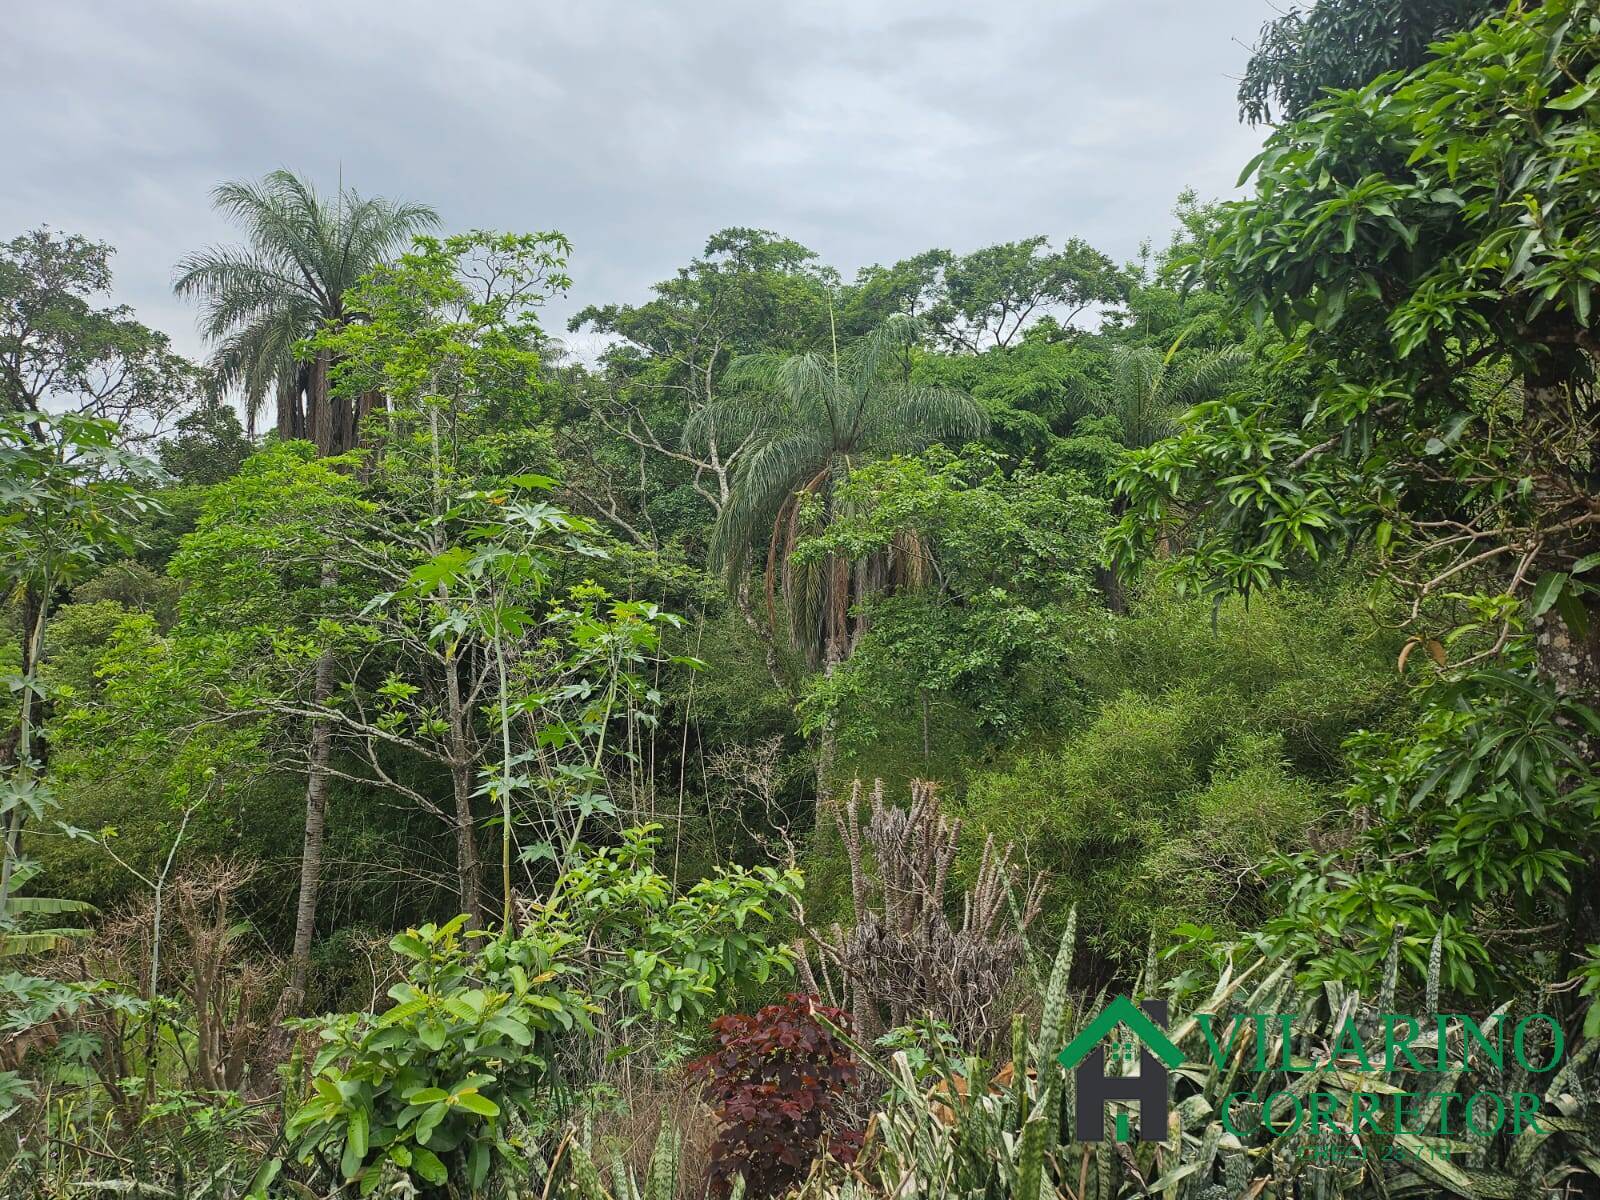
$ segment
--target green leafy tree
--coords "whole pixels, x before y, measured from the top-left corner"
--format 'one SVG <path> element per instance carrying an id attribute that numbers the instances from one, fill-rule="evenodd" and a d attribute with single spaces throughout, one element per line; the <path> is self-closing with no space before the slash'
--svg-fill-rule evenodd
<path id="1" fill-rule="evenodd" d="M 753 449 L 755 431 L 749 423 L 720 421 L 727 368 L 739 355 L 814 349 L 828 339 L 830 304 L 840 280 L 809 248 L 766 230 L 736 227 L 713 234 L 701 255 L 652 288 L 652 298 L 642 304 L 590 306 L 572 317 L 568 328 L 606 335 L 611 344 L 602 357 L 603 372 L 585 375 L 577 399 L 587 421 L 570 423 L 561 433 L 564 486 L 580 503 L 639 544 L 653 550 L 676 531 L 693 538 L 697 554 L 703 547 L 708 523 L 728 505 L 739 465 Z M 737 597 L 745 622 L 754 629 L 757 619 L 743 591 Z M 682 436 L 689 420 L 700 420 L 699 436 L 691 441 Z"/>
<path id="2" fill-rule="evenodd" d="M 1308 10 L 1296 5 L 1266 23 L 1262 28 L 1238 90 L 1241 118 L 1253 124 L 1296 120 L 1333 89 L 1358 88 L 1386 73 L 1420 66 L 1433 42 L 1506 10 L 1504 0 L 1318 0 Z"/>
<path id="3" fill-rule="evenodd" d="M 1311 383 L 1311 402 L 1276 396 L 1226 398 L 1196 407 L 1179 435 L 1139 455 L 1124 481 L 1132 506 L 1118 536 L 1124 554 L 1167 540 L 1184 548 L 1174 566 L 1198 582 L 1246 591 L 1280 574 L 1295 561 L 1354 544 L 1374 552 L 1408 604 L 1417 636 L 1479 647 L 1476 658 L 1492 657 L 1529 621 L 1541 622 L 1544 665 L 1577 697 L 1600 699 L 1593 590 L 1584 578 L 1600 561 L 1600 517 L 1595 514 L 1594 290 L 1600 271 L 1586 169 L 1600 90 L 1584 83 L 1600 50 L 1580 5 L 1553 2 L 1445 42 L 1440 58 L 1397 87 L 1392 80 L 1342 95 L 1272 137 L 1257 162 L 1258 195 L 1230 206 L 1207 255 L 1207 275 L 1259 321 L 1272 316 L 1290 339 L 1281 361 Z"/>
<path id="4" fill-rule="evenodd" d="M 1083 398 L 1104 372 L 1104 349 L 1098 341 L 1074 336 L 1047 317 L 1032 324 L 1009 348 L 980 354 L 928 354 L 916 363 L 914 378 L 921 383 L 938 384 L 968 392 L 983 410 L 988 424 L 987 440 L 1016 461 L 1041 461 L 1062 437 L 1076 436 L 1084 410 Z"/>
<path id="5" fill-rule="evenodd" d="M 347 643 L 343 619 L 356 608 L 361 580 L 348 568 L 342 580 L 335 568 L 339 548 L 372 510 L 344 469 L 348 460 L 320 459 L 309 442 L 276 443 L 247 461 L 241 473 L 212 493 L 194 533 L 185 538 L 169 570 L 186 585 L 181 603 L 183 623 L 195 632 L 252 631 L 259 642 L 258 652 L 240 666 L 241 675 L 256 678 L 233 697 L 240 709 L 259 711 L 269 699 L 299 699 L 299 719 L 285 726 L 280 751 L 284 763 L 305 766 L 307 777 L 305 815 L 290 983 L 292 995 L 302 996 L 316 921 L 333 743 L 332 726 L 313 715 L 333 697 L 338 651 Z"/>
<path id="6" fill-rule="evenodd" d="M 603 557 L 593 524 L 533 495 L 547 480 L 518 479 L 495 491 L 468 493 L 448 516 L 464 525 L 461 538 L 415 568 L 399 594 L 377 598 L 380 605 L 397 599 L 425 604 L 432 624 L 426 636 L 451 657 L 472 651 L 480 670 L 473 691 L 484 695 L 492 718 L 492 736 L 480 792 L 499 810 L 502 887 L 501 928 L 513 928 L 513 866 L 519 827 L 533 826 L 535 843 L 515 856 L 525 863 L 552 857 L 560 867 L 571 859 L 593 814 L 615 815 L 603 769 L 610 735 L 620 719 L 630 722 L 657 699 L 644 671 L 660 650 L 660 630 L 679 621 L 648 602 L 616 601 L 593 583 L 569 589 L 564 606 L 551 597 L 558 563 L 571 556 Z M 530 798 L 535 806 L 531 821 L 522 810 Z"/>
<path id="7" fill-rule="evenodd" d="M 214 402 L 202 406 L 178 419 L 170 436 L 159 442 L 156 448 L 157 457 L 164 470 L 181 484 L 202 486 L 216 484 L 234 475 L 254 448 L 244 431 L 235 412 L 230 406 Z"/>
<path id="8" fill-rule="evenodd" d="M 538 393 L 543 335 L 535 316 L 538 305 L 569 285 L 564 266 L 571 246 L 560 234 L 514 235 L 479 232 L 442 239 L 423 237 L 393 263 L 363 279 L 349 296 L 362 321 L 323 331 L 318 340 L 338 360 L 334 392 L 352 397 L 376 391 L 390 397 L 389 438 L 374 474 L 385 502 L 384 527 L 387 551 L 376 564 L 386 596 L 367 609 L 372 635 L 407 651 L 386 687 L 384 720 L 356 723 L 373 732 L 360 741 L 378 780 L 393 780 L 378 759 L 386 741 L 425 751 L 447 767 L 452 781 L 459 909 L 478 919 L 481 905 L 481 867 L 476 840 L 477 773 L 487 754 L 470 697 L 482 688 L 489 660 L 450 623 L 467 601 L 441 573 L 430 596 L 416 596 L 412 572 L 445 552 L 466 511 L 457 494 L 471 479 L 472 438 L 508 415 L 526 420 L 536 414 L 502 407 Z M 444 704 L 411 713 L 411 722 L 398 723 L 419 688 L 429 698 L 442 692 Z M 386 603 L 401 591 L 412 597 L 408 604 Z M 349 730 L 349 713 L 336 714 Z"/>
<path id="9" fill-rule="evenodd" d="M 1127 299 L 1130 277 L 1103 254 L 1079 238 L 1068 239 L 1056 250 L 1043 235 L 985 247 L 964 255 L 935 249 L 886 267 L 876 265 L 860 270 L 853 285 L 841 294 L 840 316 L 845 329 L 854 334 L 868 334 L 892 314 L 924 319 L 932 332 L 952 351 L 971 354 L 1015 346 L 1035 322 L 1048 319 L 1056 329 L 1069 327 L 1075 318 L 1095 306 L 1117 305 Z"/>
<path id="10" fill-rule="evenodd" d="M 1250 359 L 1244 348 L 1228 347 L 1179 358 L 1177 345 L 1164 354 L 1143 346 L 1113 346 L 1109 356 L 1109 377 L 1104 387 L 1087 389 L 1086 407 L 1107 420 L 1114 438 L 1129 450 L 1143 450 L 1170 436 L 1176 430 L 1178 416 L 1191 407 L 1214 399 L 1238 381 Z M 1102 588 L 1114 612 L 1126 609 L 1125 585 L 1114 563 L 1102 574 Z M 1128 509 L 1127 497 L 1120 495 L 1113 500 L 1112 514 L 1120 518 Z"/>
<path id="11" fill-rule="evenodd" d="M 161 473 L 153 463 L 118 446 L 115 422 L 78 413 L 0 413 L 0 532 L 0 574 L 9 590 L 42 598 L 27 608 L 21 672 L 7 677 L 8 690 L 18 697 L 14 737 L 0 791 L 0 921 L 9 913 L 14 882 L 21 864 L 21 834 L 27 820 L 41 818 L 55 803 L 41 771 L 39 706 L 48 698 L 40 667 L 51 610 L 44 598 L 78 581 L 110 556 L 133 549 L 132 528 L 153 503 L 149 494 Z"/>
<path id="12" fill-rule="evenodd" d="M 116 453 L 156 438 L 194 397 L 200 376 L 193 366 L 171 351 L 167 337 L 140 324 L 127 307 L 101 304 L 111 287 L 110 246 L 41 228 L 0 245 L 0 415 L 6 418 L 4 434 L 14 468 L 31 461 L 32 483 L 11 482 L 26 491 L 48 475 L 55 479 L 78 454 L 71 443 L 79 432 L 87 441 L 83 454 L 85 477 L 107 487 L 93 460 L 103 456 L 107 475 L 117 473 Z M 12 577 L 19 615 L 20 675 L 37 675 L 33 631 L 46 621 L 53 598 L 50 588 L 65 582 L 59 573 Z M 108 428 L 81 423 L 61 427 L 29 416 L 46 412 L 115 423 Z M 12 521 L 30 521 L 30 502 L 23 493 L 14 493 L 15 503 L 0 507 Z M 17 741 L 13 721 L 0 735 L 0 763 L 8 760 Z M 31 554 L 46 534 L 39 528 L 13 548 L 16 555 Z M 108 549 L 100 547 L 95 561 L 103 562 Z M 45 466 L 52 457 L 62 459 L 56 467 Z M 70 538 L 71 527 L 63 526 L 61 537 Z M 35 730 L 34 751 L 43 752 Z"/>
<path id="13" fill-rule="evenodd" d="M 112 247 L 41 228 L 0 245 L 0 410 L 15 413 L 66 411 L 117 422 L 124 442 L 154 438 L 193 397 L 199 377 L 193 366 L 171 351 L 167 337 L 137 322 L 127 306 L 95 307 L 95 300 L 110 292 Z"/>
<path id="14" fill-rule="evenodd" d="M 865 631 L 852 653 L 830 676 L 810 680 L 801 706 L 805 722 L 813 730 L 830 721 L 839 731 L 840 749 L 872 762 L 879 773 L 897 733 L 920 745 L 921 771 L 941 775 L 958 772 L 976 734 L 1007 744 L 1075 717 L 1082 693 L 1068 683 L 1067 656 L 1074 641 L 1097 625 L 1091 568 L 1106 526 L 1107 505 L 1077 476 L 1021 468 L 1006 476 L 993 455 L 980 452 L 957 456 L 937 448 L 918 458 L 898 457 L 856 468 L 835 492 L 836 515 L 825 529 L 801 542 L 794 555 L 804 563 L 836 556 L 851 561 L 892 554 L 920 554 L 916 569 L 925 586 L 870 599 L 862 605 Z M 932 767 L 934 743 L 941 747 L 937 767 Z"/>
<path id="15" fill-rule="evenodd" d="M 1307 383 L 1307 390 L 1267 388 L 1198 405 L 1176 436 L 1137 455 L 1123 481 L 1131 504 L 1114 540 L 1124 561 L 1166 543 L 1172 572 L 1205 591 L 1253 591 L 1303 564 L 1341 551 L 1365 557 L 1393 591 L 1411 640 L 1398 662 L 1434 663 L 1450 690 L 1424 696 L 1424 721 L 1415 734 L 1364 744 L 1354 816 L 1384 851 L 1344 861 L 1342 873 L 1292 874 L 1311 929 L 1407 927 L 1406 956 L 1415 960 L 1418 937 L 1448 919 L 1454 977 L 1470 987 L 1473 941 L 1531 905 L 1558 977 L 1599 921 L 1591 792 L 1599 740 L 1585 733 L 1600 702 L 1600 515 L 1593 504 L 1597 488 L 1595 287 L 1600 281 L 1600 230 L 1591 201 L 1600 136 L 1600 28 L 1591 4 L 1553 0 L 1449 37 L 1417 72 L 1335 95 L 1271 137 L 1254 165 L 1256 197 L 1226 206 L 1201 270 L 1256 320 L 1274 319 L 1287 342 L 1270 365 Z M 1344 955 L 1337 937 L 1326 961 L 1353 972 L 1372 967 Z"/>
<path id="16" fill-rule="evenodd" d="M 1046 237 L 1036 236 L 1016 242 L 996 244 L 965 255 L 948 255 L 942 263 L 942 281 L 925 316 L 938 335 L 950 347 L 975 354 L 991 347 L 1005 348 L 1013 344 L 1032 321 L 1048 314 L 1063 328 L 1092 306 L 1117 304 L 1127 298 L 1128 279 L 1109 258 L 1079 238 L 1068 239 L 1060 249 L 1052 249 Z"/>
<path id="17" fill-rule="evenodd" d="M 554 481 L 521 473 L 492 488 L 474 488 L 485 439 L 507 412 L 528 421 L 527 398 L 539 395 L 543 336 L 535 314 L 540 303 L 569 284 L 563 268 L 570 246 L 560 234 L 513 235 L 479 232 L 443 239 L 419 238 L 412 250 L 362 282 L 349 297 L 364 319 L 318 337 L 337 357 L 335 393 L 359 394 L 376 389 L 390 397 L 389 438 L 373 476 L 382 507 L 381 554 L 364 556 L 383 589 L 357 622 L 370 643 L 391 648 L 391 672 L 371 710 L 357 678 L 340 701 L 319 705 L 324 718 L 359 745 L 375 780 L 438 812 L 431 799 L 386 771 L 382 757 L 397 748 L 431 757 L 450 772 L 459 906 L 476 920 L 481 912 L 481 868 L 476 841 L 478 798 L 487 792 L 502 805 L 503 920 L 509 923 L 513 798 L 532 777 L 514 770 L 512 740 L 523 750 L 519 717 L 554 717 L 554 707 L 534 703 L 590 678 L 590 668 L 654 620 L 622 603 L 612 607 L 581 647 L 553 635 L 580 628 L 579 617 L 558 601 L 557 562 L 565 556 L 604 557 L 594 524 L 536 496 Z M 597 591 L 570 596 L 590 619 L 608 598 Z M 536 629 L 569 654 L 560 661 L 535 653 Z M 546 749 L 555 752 L 573 730 L 545 729 Z M 605 801 L 588 776 L 580 798 L 591 805 Z M 535 658 L 547 676 L 528 679 Z M 478 778 L 497 759 L 501 770 Z"/>
<path id="18" fill-rule="evenodd" d="M 1444 985 L 1460 994 L 1496 998 L 1565 978 L 1581 956 L 1577 942 L 1557 948 L 1565 957 L 1552 961 L 1540 951 L 1497 955 L 1494 944 L 1528 940 L 1528 930 L 1549 932 L 1550 918 L 1576 909 L 1600 843 L 1600 775 L 1584 764 L 1583 742 L 1600 735 L 1600 717 L 1523 669 L 1481 668 L 1422 690 L 1418 723 L 1399 736 L 1378 730 L 1358 734 L 1347 743 L 1355 776 L 1346 796 L 1356 833 L 1338 853 L 1295 855 L 1275 865 L 1281 911 L 1264 925 L 1264 945 L 1294 955 L 1307 979 L 1379 983 L 1391 946 L 1415 977 L 1426 977 L 1435 954 Z"/>
<path id="19" fill-rule="evenodd" d="M 356 447 L 360 421 L 381 396 L 337 397 L 330 394 L 331 354 L 326 348 L 303 360 L 297 346 L 323 326 L 341 326 L 351 319 L 344 294 L 364 275 L 406 244 L 413 234 L 437 224 L 437 216 L 429 206 L 363 197 L 350 188 L 329 199 L 292 172 L 278 169 L 258 183 L 228 182 L 213 190 L 214 207 L 243 225 L 247 240 L 243 247 L 214 247 L 188 255 L 179 262 L 174 287 L 179 295 L 199 298 L 203 305 L 202 330 L 215 344 L 211 363 L 215 388 L 240 390 L 251 435 L 269 394 L 275 398 L 279 437 L 310 439 L 327 455 L 340 455 Z"/>

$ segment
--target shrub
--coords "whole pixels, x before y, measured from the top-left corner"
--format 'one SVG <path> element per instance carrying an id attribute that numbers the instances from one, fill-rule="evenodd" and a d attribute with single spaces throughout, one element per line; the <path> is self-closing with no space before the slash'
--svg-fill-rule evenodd
<path id="1" fill-rule="evenodd" d="M 512 1142 L 515 1121 L 527 1121 L 547 1077 L 553 1042 L 564 1032 L 589 1025 L 585 1001 L 566 988 L 565 942 L 553 937 L 498 938 L 475 951 L 461 938 L 465 915 L 437 929 L 430 924 L 395 936 L 390 947 L 410 961 L 407 980 L 389 991 L 396 1004 L 381 1015 L 354 1012 L 301 1023 L 315 1029 L 325 1045 L 314 1064 L 313 1093 L 292 1117 L 286 1129 L 300 1161 L 336 1164 L 338 1176 L 368 1195 L 389 1177 L 406 1176 L 414 1186 L 443 1188 L 452 1175 L 474 1191 L 482 1187 L 494 1163 L 518 1169 L 526 1156 Z"/>
<path id="2" fill-rule="evenodd" d="M 1443 985 L 1459 995 L 1497 999 L 1519 994 L 1527 984 L 1560 984 L 1548 972 L 1572 952 L 1584 922 L 1593 919 L 1593 864 L 1600 849 L 1600 778 L 1584 758 L 1585 740 L 1600 736 L 1600 716 L 1536 675 L 1526 660 L 1510 669 L 1481 668 L 1433 682 L 1419 690 L 1421 717 L 1406 735 L 1366 730 L 1348 740 L 1354 775 L 1345 794 L 1347 843 L 1331 854 L 1302 853 L 1277 864 L 1276 915 L 1264 925 L 1265 942 L 1275 953 L 1290 953 L 1303 961 L 1308 979 L 1372 988 L 1391 943 L 1413 976 L 1429 970 L 1431 945 L 1441 946 Z M 1495 944 L 1520 947 L 1518 954 L 1495 954 Z M 1511 662 L 1528 652 L 1513 646 Z"/>
<path id="3" fill-rule="evenodd" d="M 841 1099 L 855 1080 L 857 1068 L 850 1051 L 835 1029 L 848 1033 L 849 1018 L 842 1010 L 821 1005 L 815 998 L 790 994 L 782 1003 L 770 1005 L 753 1014 L 731 1014 L 710 1024 L 718 1048 L 692 1063 L 690 1068 L 705 1078 L 720 1127 L 707 1174 L 715 1193 L 728 1196 L 740 1176 L 750 1200 L 781 1195 L 804 1178 L 816 1156 L 825 1149 L 848 1161 L 861 1140 L 857 1134 L 837 1128 Z"/>
<path id="4" fill-rule="evenodd" d="M 587 991 L 619 1028 L 627 1029 L 650 1018 L 667 1023 L 704 1018 L 709 1005 L 721 1001 L 713 1011 L 734 1005 L 741 990 L 765 985 L 776 973 L 793 973 L 792 951 L 776 939 L 773 914 L 799 894 L 805 880 L 796 869 L 721 867 L 682 890 L 656 868 L 659 823 L 621 830 L 619 846 L 592 849 L 565 871 L 552 890 L 553 901 L 530 914 L 534 929 L 572 938 L 583 947 L 574 963 L 585 975 Z"/>

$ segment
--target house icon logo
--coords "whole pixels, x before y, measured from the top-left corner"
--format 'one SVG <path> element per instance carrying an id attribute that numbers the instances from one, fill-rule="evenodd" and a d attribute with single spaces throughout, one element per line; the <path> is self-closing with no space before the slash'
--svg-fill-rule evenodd
<path id="1" fill-rule="evenodd" d="M 1139 1141 L 1165 1141 L 1169 1117 L 1169 1071 L 1185 1061 L 1181 1050 L 1167 1037 L 1168 1003 L 1164 1000 L 1146 1000 L 1136 1006 L 1127 996 L 1116 996 L 1072 1041 L 1057 1058 L 1066 1069 L 1075 1071 L 1075 1139 L 1081 1143 L 1105 1140 L 1105 1105 L 1113 1100 L 1137 1103 Z M 1138 1075 L 1107 1075 L 1108 1047 L 1117 1062 L 1139 1064 Z M 1121 1142 L 1130 1138 L 1128 1115 L 1125 1110 L 1118 1113 L 1115 1140 Z M 1120 1028 L 1128 1031 L 1132 1039 L 1102 1043 Z"/>

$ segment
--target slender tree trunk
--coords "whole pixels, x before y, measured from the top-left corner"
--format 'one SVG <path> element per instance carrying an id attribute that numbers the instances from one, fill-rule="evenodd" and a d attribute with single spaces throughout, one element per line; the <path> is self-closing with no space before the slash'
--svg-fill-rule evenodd
<path id="1" fill-rule="evenodd" d="M 815 770 L 817 819 L 820 827 L 822 806 L 826 803 L 829 796 L 829 783 L 836 757 L 836 735 L 832 718 L 827 716 L 819 729 Z M 826 679 L 831 677 L 843 659 L 842 647 L 831 637 L 824 651 L 823 672 Z"/>
<path id="2" fill-rule="evenodd" d="M 290 1011 L 298 1011 L 304 1002 L 311 946 L 314 934 L 321 879 L 321 864 L 327 805 L 331 777 L 328 769 L 332 744 L 332 727 L 327 721 L 315 720 L 310 733 L 309 767 L 306 796 L 306 817 L 288 994 Z M 334 689 L 334 650 L 330 647 L 323 650 L 316 663 L 313 690 L 313 706 L 319 708 L 328 705 Z M 323 563 L 321 587 L 330 592 L 337 583 L 337 569 L 330 558 Z"/>
<path id="3" fill-rule="evenodd" d="M 459 911 L 470 914 L 474 928 L 482 921 L 482 869 L 475 837 L 475 816 L 473 808 L 474 759 L 467 727 L 469 716 L 462 701 L 459 662 L 453 655 L 446 666 L 447 704 L 450 733 L 451 772 L 454 801 L 456 855 Z"/>
<path id="4" fill-rule="evenodd" d="M 23 610 L 22 675 L 37 677 L 40 670 L 48 612 L 50 583 L 48 575 L 40 586 L 25 588 Z M 35 695 L 26 686 L 22 691 L 14 754 L 13 772 L 24 783 L 33 776 L 36 748 L 34 742 L 34 715 Z M 20 850 L 25 808 L 20 804 L 11 811 L 4 832 L 4 845 L 0 852 L 0 916 L 6 911 L 12 886 L 12 879 Z"/>
<path id="5" fill-rule="evenodd" d="M 481 862 L 475 838 L 475 814 L 473 808 L 473 784 L 477 760 L 470 735 L 472 716 L 462 696 L 460 661 L 455 648 L 449 648 L 444 662 L 450 761 L 454 806 L 454 834 L 456 849 L 459 910 L 470 915 L 472 925 L 476 927 L 484 916 Z M 441 435 L 437 405 L 428 403 L 433 522 L 428 543 L 434 556 L 444 552 L 445 542 L 442 518 L 445 509 Z M 448 590 L 441 581 L 436 590 L 442 607 L 448 604 Z M 430 392 L 437 383 L 437 379 L 430 380 Z"/>

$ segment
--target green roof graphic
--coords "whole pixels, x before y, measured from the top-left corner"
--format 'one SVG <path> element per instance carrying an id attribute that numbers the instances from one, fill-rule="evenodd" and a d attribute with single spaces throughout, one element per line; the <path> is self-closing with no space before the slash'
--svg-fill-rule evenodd
<path id="1" fill-rule="evenodd" d="M 1126 1025 L 1146 1048 L 1170 1068 L 1176 1068 L 1184 1062 L 1184 1055 L 1160 1027 L 1126 996 L 1116 996 L 1072 1041 L 1058 1056 L 1058 1061 L 1069 1070 L 1077 1067 L 1095 1046 L 1118 1024 Z"/>

